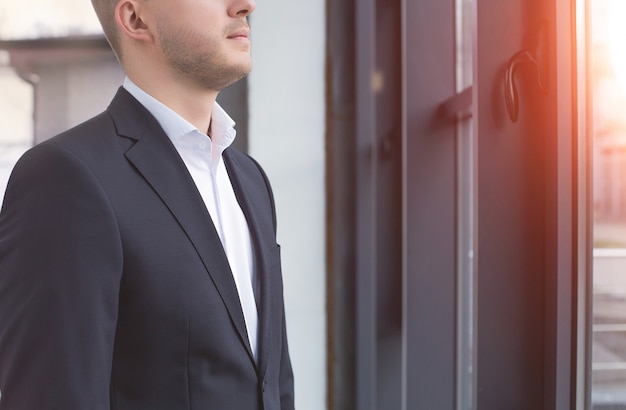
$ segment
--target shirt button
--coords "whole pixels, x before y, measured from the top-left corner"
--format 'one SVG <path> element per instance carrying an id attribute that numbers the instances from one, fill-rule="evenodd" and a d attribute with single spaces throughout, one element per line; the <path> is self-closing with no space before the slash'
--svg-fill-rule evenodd
<path id="1" fill-rule="evenodd" d="M 199 147 L 203 149 L 206 148 L 207 144 L 206 142 L 201 142 L 199 145 Z"/>

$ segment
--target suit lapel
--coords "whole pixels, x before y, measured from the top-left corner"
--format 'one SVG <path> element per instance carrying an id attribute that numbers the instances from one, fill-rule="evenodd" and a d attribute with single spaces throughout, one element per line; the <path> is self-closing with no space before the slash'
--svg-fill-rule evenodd
<path id="1" fill-rule="evenodd" d="M 114 120 L 120 135 L 138 140 L 126 153 L 126 157 L 151 186 L 168 208 L 188 237 L 202 260 L 225 305 L 241 339 L 247 349 L 249 356 L 253 358 L 248 339 L 242 310 L 233 276 L 219 237 L 209 214 L 190 174 L 175 148 L 154 117 L 128 93 L 121 88 L 108 109 Z"/>
<path id="2" fill-rule="evenodd" d="M 268 362 L 271 330 L 272 300 L 270 293 L 272 286 L 268 266 L 270 262 L 267 258 L 269 251 L 266 246 L 274 242 L 266 238 L 273 238 L 273 232 L 262 232 L 261 226 L 263 226 L 254 203 L 248 194 L 259 188 L 258 186 L 249 186 L 250 182 L 246 179 L 241 167 L 237 160 L 231 153 L 228 148 L 223 155 L 228 174 L 232 184 L 239 204 L 247 220 L 255 251 L 257 276 L 259 283 L 259 293 L 257 302 L 259 317 L 258 346 L 258 366 L 261 377 L 264 377 Z"/>

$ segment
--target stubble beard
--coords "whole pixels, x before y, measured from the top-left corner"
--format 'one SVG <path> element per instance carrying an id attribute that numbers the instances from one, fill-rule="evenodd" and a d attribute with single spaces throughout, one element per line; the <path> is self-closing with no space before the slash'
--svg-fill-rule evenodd
<path id="1" fill-rule="evenodd" d="M 236 63 L 229 62 L 225 52 L 219 48 L 221 39 L 214 38 L 209 40 L 187 30 L 179 32 L 168 30 L 165 24 L 159 24 L 159 38 L 163 52 L 169 64 L 175 75 L 182 79 L 193 83 L 202 89 L 216 91 L 220 91 L 244 77 L 251 71 L 251 61 L 249 56 Z"/>

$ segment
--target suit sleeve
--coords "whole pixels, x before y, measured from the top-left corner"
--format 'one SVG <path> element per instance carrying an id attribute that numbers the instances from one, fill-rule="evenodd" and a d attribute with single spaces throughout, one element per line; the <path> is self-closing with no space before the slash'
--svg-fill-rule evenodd
<path id="1" fill-rule="evenodd" d="M 72 153 L 52 143 L 44 143 L 30 150 L 16 165 L 9 182 L 0 218 L 0 410 L 35 409 L 62 409 L 67 410 L 110 409 L 109 390 L 122 263 L 122 251 L 120 237 L 113 211 L 102 188 L 94 174 Z"/>

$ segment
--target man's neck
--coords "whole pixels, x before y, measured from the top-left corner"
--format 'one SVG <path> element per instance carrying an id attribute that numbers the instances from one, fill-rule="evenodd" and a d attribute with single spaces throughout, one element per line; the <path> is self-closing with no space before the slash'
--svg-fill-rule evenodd
<path id="1" fill-rule="evenodd" d="M 211 120 L 213 106 L 218 95 L 218 91 L 211 91 L 201 90 L 188 84 L 177 82 L 167 78 L 149 79 L 138 76 L 134 78 L 129 75 L 129 78 L 139 87 L 156 99 L 177 113 L 192 124 L 200 131 L 204 133 L 208 133 Z"/>

